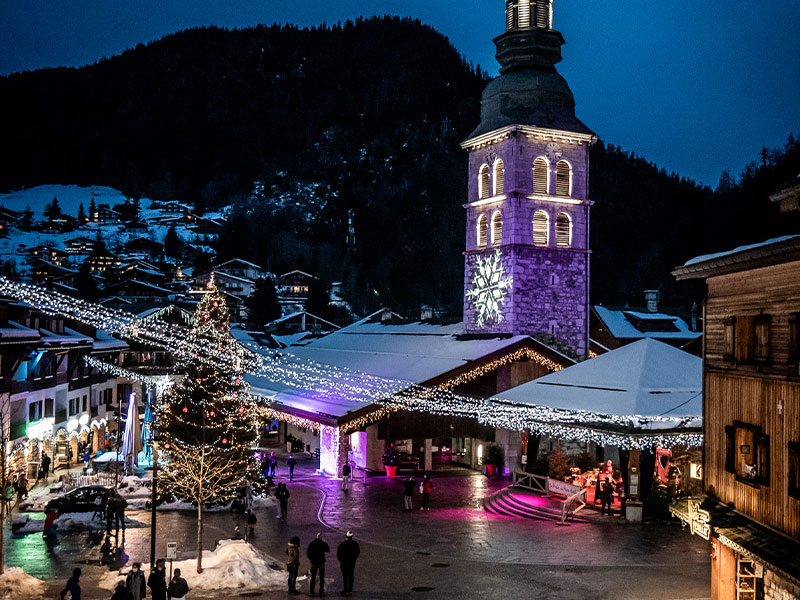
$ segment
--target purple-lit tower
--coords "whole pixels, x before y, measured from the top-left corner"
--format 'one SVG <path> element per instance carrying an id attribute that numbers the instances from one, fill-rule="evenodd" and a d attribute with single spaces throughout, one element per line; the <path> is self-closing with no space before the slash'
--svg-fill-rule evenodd
<path id="1" fill-rule="evenodd" d="M 464 327 L 467 334 L 548 334 L 571 347 L 582 358 L 589 354 L 589 243 L 588 150 L 597 137 L 575 115 L 575 100 L 566 82 L 554 68 L 561 59 L 562 34 L 552 28 L 552 0 L 507 0 L 506 5 L 506 31 L 494 40 L 501 74 L 487 85 L 481 101 L 481 123 L 461 146 L 469 152 L 469 188 L 465 264 Z"/>

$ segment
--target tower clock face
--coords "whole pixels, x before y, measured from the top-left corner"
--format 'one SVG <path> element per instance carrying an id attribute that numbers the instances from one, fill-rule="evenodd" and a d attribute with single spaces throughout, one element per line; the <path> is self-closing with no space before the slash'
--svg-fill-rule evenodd
<path id="1" fill-rule="evenodd" d="M 557 144 L 553 142 L 549 142 L 545 148 L 545 154 L 549 161 L 554 164 L 561 159 L 562 155 L 561 147 Z"/>

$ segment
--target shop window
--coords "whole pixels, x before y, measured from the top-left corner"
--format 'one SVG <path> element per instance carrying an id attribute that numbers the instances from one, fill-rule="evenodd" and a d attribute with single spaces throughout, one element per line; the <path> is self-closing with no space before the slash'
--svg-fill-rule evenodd
<path id="1" fill-rule="evenodd" d="M 788 495 L 794 498 L 800 500 L 800 442 L 788 442 Z"/>
<path id="2" fill-rule="evenodd" d="M 763 433 L 761 427 L 740 422 L 735 420 L 733 424 L 725 427 L 726 443 L 726 455 L 725 470 L 735 475 L 737 480 L 752 485 L 761 485 L 768 486 L 770 478 L 769 469 L 769 436 Z"/>

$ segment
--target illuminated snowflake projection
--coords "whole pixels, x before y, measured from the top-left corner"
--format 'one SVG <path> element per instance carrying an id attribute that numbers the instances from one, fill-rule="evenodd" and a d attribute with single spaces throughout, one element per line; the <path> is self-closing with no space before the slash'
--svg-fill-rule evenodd
<path id="1" fill-rule="evenodd" d="M 502 253 L 497 249 L 493 255 L 483 257 L 478 255 L 473 273 L 472 286 L 466 293 L 466 297 L 472 301 L 477 311 L 476 324 L 480 328 L 491 321 L 498 323 L 503 322 L 502 306 L 509 291 L 512 287 L 512 277 L 506 275 L 505 267 L 502 261 Z"/>

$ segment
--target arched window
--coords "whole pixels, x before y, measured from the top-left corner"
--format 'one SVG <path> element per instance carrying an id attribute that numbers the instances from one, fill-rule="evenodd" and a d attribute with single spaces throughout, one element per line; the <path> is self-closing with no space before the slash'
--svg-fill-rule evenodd
<path id="1" fill-rule="evenodd" d="M 504 164 L 502 159 L 497 159 L 494 165 L 494 195 L 499 195 L 504 193 Z"/>
<path id="2" fill-rule="evenodd" d="M 479 180 L 478 184 L 479 190 L 479 199 L 489 198 L 489 167 L 486 163 L 480 167 L 479 174 Z"/>
<path id="3" fill-rule="evenodd" d="M 549 216 L 544 210 L 537 210 L 534 214 L 532 223 L 533 231 L 533 243 L 538 246 L 547 246 L 549 242 Z"/>
<path id="4" fill-rule="evenodd" d="M 557 216 L 555 226 L 556 245 L 559 247 L 568 247 L 571 245 L 572 227 L 572 222 L 568 214 L 562 212 Z"/>
<path id="5" fill-rule="evenodd" d="M 496 211 L 492 216 L 491 229 L 491 241 L 492 245 L 498 245 L 502 243 L 502 215 L 500 211 Z"/>
<path id="6" fill-rule="evenodd" d="M 487 245 L 488 223 L 487 218 L 485 214 L 481 214 L 478 218 L 477 223 L 477 244 L 479 247 L 483 247 Z"/>
<path id="7" fill-rule="evenodd" d="M 536 194 L 548 194 L 549 164 L 547 160 L 543 157 L 539 157 L 535 159 L 533 169 L 533 192 Z"/>
<path id="8" fill-rule="evenodd" d="M 557 163 L 556 172 L 556 195 L 563 196 L 571 196 L 571 185 L 572 173 L 571 167 L 568 162 L 562 160 Z"/>

